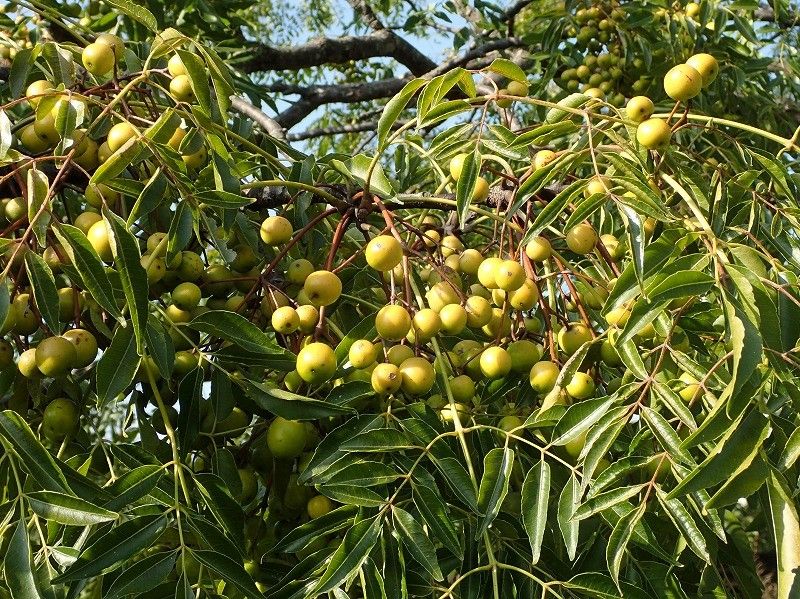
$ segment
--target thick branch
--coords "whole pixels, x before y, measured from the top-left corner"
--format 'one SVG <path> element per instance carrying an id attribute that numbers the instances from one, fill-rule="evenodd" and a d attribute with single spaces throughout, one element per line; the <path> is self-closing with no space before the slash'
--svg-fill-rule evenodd
<path id="1" fill-rule="evenodd" d="M 377 57 L 392 57 L 416 75 L 421 75 L 437 66 L 407 42 L 391 31 L 383 29 L 364 36 L 345 36 L 338 38 L 318 38 L 299 46 L 276 47 L 265 45 L 256 46 L 252 51 L 252 57 L 241 64 L 240 68 L 247 73 L 272 70 L 296 70 L 326 64 L 338 64 Z"/>
<path id="2" fill-rule="evenodd" d="M 784 28 L 800 26 L 800 13 L 785 11 L 783 15 L 777 16 L 772 6 L 765 4 L 754 11 L 753 18 L 757 21 L 772 22 Z"/>
<path id="3" fill-rule="evenodd" d="M 332 103 L 352 103 L 373 100 L 393 96 L 405 85 L 407 79 L 391 79 L 383 81 L 336 85 L 325 85 L 305 87 L 301 87 L 279 83 L 269 86 L 266 90 L 280 93 L 300 95 L 300 99 L 291 107 L 277 116 L 276 121 L 283 127 L 288 129 L 295 125 L 321 105 Z"/>

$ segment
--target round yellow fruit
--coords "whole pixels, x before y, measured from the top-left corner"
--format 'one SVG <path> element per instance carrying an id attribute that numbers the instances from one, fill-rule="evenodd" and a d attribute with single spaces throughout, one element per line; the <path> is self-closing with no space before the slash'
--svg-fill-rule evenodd
<path id="1" fill-rule="evenodd" d="M 625 110 L 627 117 L 638 124 L 650 118 L 655 109 L 654 104 L 650 98 L 646 96 L 635 96 L 628 101 Z"/>
<path id="2" fill-rule="evenodd" d="M 307 504 L 307 513 L 311 519 L 315 519 L 327 514 L 333 510 L 333 504 L 331 500 L 325 496 L 321 495 L 317 495 L 309 500 Z"/>
<path id="3" fill-rule="evenodd" d="M 378 353 L 378 347 L 370 341 L 366 339 L 360 339 L 353 342 L 348 353 L 348 358 L 352 366 L 359 369 L 366 368 L 376 361 Z"/>
<path id="4" fill-rule="evenodd" d="M 671 136 L 671 130 L 665 120 L 658 118 L 650 118 L 639 124 L 637 128 L 636 137 L 638 143 L 647 149 L 655 150 L 665 148 L 669 143 Z"/>
<path id="5" fill-rule="evenodd" d="M 543 262 L 551 256 L 552 252 L 552 248 L 550 243 L 545 237 L 537 236 L 530 240 L 526 245 L 525 252 L 529 259 L 535 262 Z"/>
<path id="6" fill-rule="evenodd" d="M 412 357 L 407 359 L 400 365 L 399 370 L 401 378 L 401 387 L 402 391 L 410 395 L 422 395 L 430 391 L 435 381 L 435 373 L 433 365 L 427 360 L 421 357 Z"/>
<path id="7" fill-rule="evenodd" d="M 386 363 L 377 364 L 371 375 L 371 384 L 375 392 L 382 395 L 394 393 L 399 390 L 402 382 L 402 378 L 398 365 Z"/>
<path id="8" fill-rule="evenodd" d="M 370 240 L 365 249 L 365 254 L 366 260 L 370 267 L 381 272 L 386 272 L 392 269 L 402 261 L 403 251 L 401 244 L 392 235 L 380 235 Z"/>
<path id="9" fill-rule="evenodd" d="M 70 341 L 75 347 L 76 353 L 76 360 L 74 366 L 77 368 L 83 368 L 93 363 L 98 353 L 98 345 L 95 336 L 90 332 L 84 329 L 72 329 L 65 332 L 63 337 Z"/>
<path id="10" fill-rule="evenodd" d="M 101 220 L 91 225 L 87 233 L 87 238 L 90 244 L 103 262 L 110 262 L 114 259 L 111 247 L 111 240 L 105 222 Z"/>
<path id="11" fill-rule="evenodd" d="M 107 45 L 102 43 L 95 42 L 86 46 L 82 53 L 82 62 L 87 71 L 96 76 L 105 76 L 114 68 L 115 58 L 114 50 Z"/>
<path id="12" fill-rule="evenodd" d="M 575 226 L 568 231 L 566 235 L 566 243 L 570 250 L 577 254 L 584 255 L 590 253 L 597 244 L 598 236 L 593 226 L 587 223 L 582 223 Z"/>
<path id="13" fill-rule="evenodd" d="M 464 307 L 459 304 L 450 304 L 443 307 L 439 312 L 442 325 L 442 331 L 448 334 L 453 335 L 460 333 L 466 326 L 468 319 L 468 315 Z"/>
<path id="14" fill-rule="evenodd" d="M 37 80 L 28 85 L 25 94 L 28 100 L 28 101 L 33 108 L 37 107 L 42 97 L 46 96 L 50 91 L 55 89 L 52 83 L 46 80 Z"/>
<path id="15" fill-rule="evenodd" d="M 106 142 L 112 153 L 115 152 L 131 139 L 135 138 L 138 135 L 136 129 L 128 121 L 123 121 L 112 126 L 107 135 Z"/>
<path id="16" fill-rule="evenodd" d="M 60 336 L 54 336 L 43 339 L 37 346 L 35 356 L 37 368 L 44 376 L 51 377 L 57 377 L 62 376 L 70 371 L 75 365 L 77 361 L 77 354 L 75 346 L 72 342 L 65 338 Z"/>
<path id="17" fill-rule="evenodd" d="M 591 341 L 592 337 L 592 333 L 588 327 L 582 323 L 576 322 L 563 327 L 558 333 L 557 337 L 559 346 L 564 353 L 568 355 L 573 355 L 585 343 Z"/>
<path id="18" fill-rule="evenodd" d="M 42 431 L 45 437 L 53 441 L 60 440 L 68 435 L 72 435 L 77 431 L 78 425 L 79 413 L 77 407 L 72 401 L 64 398 L 58 398 L 50 402 L 44 410 L 42 424 Z"/>
<path id="19" fill-rule="evenodd" d="M 111 48 L 117 60 L 121 59 L 124 51 L 124 43 L 121 38 L 113 34 L 104 33 L 99 35 L 95 41 L 95 43 L 103 44 Z"/>
<path id="20" fill-rule="evenodd" d="M 263 221 L 260 230 L 260 235 L 265 244 L 273 246 L 278 246 L 286 243 L 291 239 L 293 232 L 293 228 L 289 220 L 281 216 L 270 216 Z"/>
<path id="21" fill-rule="evenodd" d="M 481 354 L 480 359 L 480 369 L 483 375 L 489 379 L 495 379 L 502 378 L 510 372 L 512 365 L 512 361 L 511 357 L 506 349 L 495 346 L 486 348 Z"/>
<path id="22" fill-rule="evenodd" d="M 288 335 L 298 330 L 300 326 L 300 319 L 296 310 L 290 306 L 283 306 L 276 309 L 271 316 L 271 323 L 272 327 L 276 332 L 284 335 Z"/>
<path id="23" fill-rule="evenodd" d="M 303 286 L 303 290 L 311 304 L 317 307 L 330 305 L 338 300 L 342 292 L 342 284 L 338 276 L 330 271 L 322 270 L 314 272 L 307 277 Z"/>
<path id="24" fill-rule="evenodd" d="M 312 384 L 319 384 L 325 382 L 331 378 L 336 370 L 337 363 L 335 353 L 331 347 L 321 342 L 314 342 L 307 345 L 301 349 L 297 356 L 296 369 L 303 380 Z"/>
<path id="25" fill-rule="evenodd" d="M 176 77 L 182 75 L 186 75 L 187 71 L 179 55 L 175 54 L 169 59 L 167 67 L 169 72 L 172 77 Z"/>
<path id="26" fill-rule="evenodd" d="M 411 317 L 408 312 L 404 307 L 396 305 L 386 305 L 377 314 L 375 320 L 375 324 L 378 335 L 383 339 L 390 341 L 398 341 L 404 338 L 408 333 L 411 327 L 412 321 Z"/>
<path id="27" fill-rule="evenodd" d="M 267 431 L 267 446 L 274 457 L 281 459 L 292 459 L 298 456 L 304 451 L 306 442 L 306 428 L 303 422 L 288 420 L 281 417 L 276 417 L 270 425 Z"/>
<path id="28" fill-rule="evenodd" d="M 179 102 L 190 102 L 194 96 L 192 85 L 189 76 L 185 74 L 182 74 L 175 77 L 170 81 L 169 90 L 174 99 Z"/>
<path id="29" fill-rule="evenodd" d="M 674 67 L 668 71 L 664 78 L 664 89 L 668 96 L 677 101 L 685 101 L 698 95 L 702 89 L 703 79 L 700 73 L 693 67 L 686 64 L 682 64 Z"/>
<path id="30" fill-rule="evenodd" d="M 524 283 L 526 279 L 525 270 L 519 262 L 512 260 L 503 260 L 495 272 L 495 282 L 498 288 L 507 291 L 512 291 L 520 288 Z"/>
<path id="31" fill-rule="evenodd" d="M 595 384 L 591 376 L 583 372 L 576 372 L 566 386 L 566 390 L 570 397 L 579 400 L 587 399 L 593 395 L 595 390 Z"/>
<path id="32" fill-rule="evenodd" d="M 702 86 L 706 87 L 716 79 L 719 71 L 719 65 L 717 60 L 712 55 L 705 53 L 699 53 L 692 56 L 686 61 L 686 65 L 694 69 L 700 74 L 702 81 Z"/>
<path id="33" fill-rule="evenodd" d="M 440 314 L 431 309 L 428 308 L 417 311 L 412 318 L 413 333 L 417 342 L 425 343 L 434 337 L 440 330 L 442 326 L 442 322 Z"/>
<path id="34" fill-rule="evenodd" d="M 560 372 L 558 365 L 550 361 L 539 361 L 533 365 L 530 372 L 529 379 L 530 384 L 534 391 L 541 394 L 545 394 L 551 391 L 555 385 L 557 379 Z"/>

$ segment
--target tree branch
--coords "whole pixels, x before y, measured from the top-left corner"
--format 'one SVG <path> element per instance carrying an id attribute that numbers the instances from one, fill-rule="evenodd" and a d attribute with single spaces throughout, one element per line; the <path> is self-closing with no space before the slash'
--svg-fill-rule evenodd
<path id="1" fill-rule="evenodd" d="M 410 44 L 389 30 L 383 29 L 364 36 L 345 36 L 337 38 L 317 38 L 305 44 L 295 46 L 277 47 L 262 45 L 254 47 L 251 52 L 252 56 L 240 64 L 240 69 L 247 73 L 274 70 L 296 70 L 326 64 L 340 64 L 352 61 L 380 57 L 391 57 L 407 68 L 415 75 L 421 75 L 436 67 L 435 63 L 426 57 Z"/>
<path id="2" fill-rule="evenodd" d="M 285 139 L 285 131 L 277 121 L 267 115 L 244 98 L 233 96 L 231 99 L 231 108 L 249 118 L 258 124 L 271 136 L 280 139 Z"/>
<path id="3" fill-rule="evenodd" d="M 373 131 L 377 129 L 378 121 L 369 121 L 353 124 L 327 127 L 315 128 L 302 132 L 288 135 L 287 139 L 291 142 L 296 141 L 300 141 L 320 137 L 362 132 Z M 406 123 L 404 122 L 396 122 L 392 125 L 392 129 L 397 129 Z"/>
<path id="4" fill-rule="evenodd" d="M 757 21 L 772 22 L 784 28 L 800 26 L 800 13 L 792 12 L 788 10 L 782 15 L 776 15 L 773 7 L 767 4 L 764 4 L 753 12 L 753 19 Z"/>

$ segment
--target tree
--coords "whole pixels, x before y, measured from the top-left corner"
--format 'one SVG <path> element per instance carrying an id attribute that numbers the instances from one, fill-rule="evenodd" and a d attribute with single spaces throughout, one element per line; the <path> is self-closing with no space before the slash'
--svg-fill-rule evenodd
<path id="1" fill-rule="evenodd" d="M 300 13 L 293 4 L 130 2 L 75 4 L 24 0 L 4 15 L 0 99 L 0 323 L 0 535 L 3 560 L 0 597 L 562 597 L 796 597 L 800 519 L 796 502 L 800 344 L 797 7 L 789 4 L 706 3 L 666 6 L 636 2 L 445 3 L 430 13 L 412 3 L 351 1 L 353 22 L 334 35 L 327 31 L 341 5 L 316 0 Z M 413 40 L 451 35 L 454 53 L 437 65 Z M 300 26 L 289 17 L 308 19 L 323 37 L 288 45 Z"/>

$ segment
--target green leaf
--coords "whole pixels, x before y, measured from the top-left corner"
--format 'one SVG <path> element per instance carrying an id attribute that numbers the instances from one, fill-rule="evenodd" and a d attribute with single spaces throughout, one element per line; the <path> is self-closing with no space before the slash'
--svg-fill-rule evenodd
<path id="1" fill-rule="evenodd" d="M 382 524 L 382 517 L 378 515 L 358 522 L 346 533 L 341 543 L 332 556 L 324 573 L 313 590 L 312 597 L 329 592 L 346 580 L 361 567 L 378 540 Z"/>
<path id="2" fill-rule="evenodd" d="M 108 0 L 108 3 L 120 10 L 124 14 L 143 25 L 155 33 L 158 33 L 159 28 L 158 23 L 154 15 L 146 8 L 136 3 L 129 0 Z"/>
<path id="3" fill-rule="evenodd" d="M 416 448 L 423 449 L 414 444 L 405 433 L 396 429 L 384 428 L 363 432 L 362 433 L 343 443 L 341 447 L 344 450 L 356 452 L 383 452 L 405 450 Z"/>
<path id="4" fill-rule="evenodd" d="M 341 503 L 351 505 L 363 507 L 378 507 L 386 504 L 386 497 L 370 489 L 363 487 L 351 485 L 332 485 L 320 486 L 320 491 L 327 496 Z"/>
<path id="5" fill-rule="evenodd" d="M 116 577 L 103 595 L 104 599 L 115 599 L 129 595 L 144 593 L 160 585 L 175 566 L 175 559 L 178 554 L 174 551 L 166 551 L 148 556 L 132 564 Z"/>
<path id="6" fill-rule="evenodd" d="M 202 416 L 201 412 L 202 392 L 202 387 L 204 379 L 204 371 L 202 367 L 197 367 L 183 377 L 178 386 L 178 394 L 179 410 L 177 426 L 178 430 L 177 440 L 181 455 L 185 456 L 195 444 L 199 433 Z"/>
<path id="7" fill-rule="evenodd" d="M 175 357 L 175 352 L 173 342 L 171 337 L 167 332 L 163 323 L 151 313 L 150 313 L 145 331 L 145 336 L 148 353 L 152 357 L 159 372 L 163 378 L 169 379 L 172 375 Z"/>
<path id="8" fill-rule="evenodd" d="M 25 521 L 20 519 L 12 535 L 4 556 L 4 577 L 13 598 L 18 599 L 42 599 L 47 596 L 40 592 L 35 577 L 33 560 Z"/>
<path id="9" fill-rule="evenodd" d="M 403 475 L 390 465 L 375 461 L 358 461 L 353 463 L 349 464 L 338 470 L 329 477 L 324 476 L 317 478 L 321 482 L 337 485 L 348 485 L 362 487 L 367 487 L 381 485 L 394 481 Z"/>
<path id="10" fill-rule="evenodd" d="M 39 170 L 35 166 L 27 171 L 27 198 L 28 220 L 39 244 L 42 246 L 46 246 L 46 236 L 50 219 L 50 196 L 49 192 L 50 184 L 47 176 L 44 172 Z"/>
<path id="11" fill-rule="evenodd" d="M 274 549 L 282 552 L 293 553 L 304 548 L 311 542 L 320 537 L 336 532 L 353 524 L 358 511 L 356 506 L 344 505 L 324 515 L 304 523 L 294 528 L 275 545 Z"/>
<path id="12" fill-rule="evenodd" d="M 258 589 L 250 576 L 239 562 L 233 560 L 232 558 L 212 550 L 192 550 L 191 554 L 202 564 L 215 572 L 227 582 L 228 582 L 241 592 L 246 597 L 252 599 L 260 599 L 264 596 Z"/>
<path id="13" fill-rule="evenodd" d="M 185 68 L 190 81 L 194 95 L 201 109 L 208 115 L 212 115 L 211 94 L 206 66 L 202 59 L 195 53 L 179 49 L 176 52 L 180 58 Z"/>
<path id="14" fill-rule="evenodd" d="M 142 465 L 125 473 L 115 480 L 108 488 L 114 497 L 105 503 L 105 507 L 110 510 L 121 510 L 150 493 L 156 486 L 164 475 L 164 468 L 158 465 Z"/>
<path id="15" fill-rule="evenodd" d="M 160 536 L 167 524 L 167 518 L 163 516 L 142 516 L 125 522 L 99 536 L 89 547 L 82 551 L 78 559 L 60 576 L 53 579 L 53 583 L 56 584 L 93 577 L 113 570 L 117 565 L 147 548 Z"/>
<path id="16" fill-rule="evenodd" d="M 748 380 L 761 362 L 762 354 L 762 338 L 757 325 L 751 322 L 737 302 L 732 301 L 725 293 L 724 305 L 727 324 L 733 356 L 732 379 L 719 399 L 731 397 L 726 407 L 727 416 L 733 416 L 739 406 L 734 401 L 742 387 Z M 750 401 L 749 395 L 741 398 L 746 402 Z"/>
<path id="17" fill-rule="evenodd" d="M 521 491 L 521 504 L 523 524 L 528 535 L 532 551 L 532 564 L 536 564 L 539 560 L 546 526 L 550 487 L 550 465 L 543 459 L 529 471 L 524 480 Z"/>
<path id="18" fill-rule="evenodd" d="M 777 465 L 777 469 L 782 472 L 791 467 L 800 457 L 800 428 L 796 428 L 789 437 Z"/>
<path id="19" fill-rule="evenodd" d="M 13 136 L 11 130 L 11 121 L 4 109 L 0 109 L 0 161 L 4 161 L 13 142 Z"/>
<path id="20" fill-rule="evenodd" d="M 712 509 L 724 507 L 733 504 L 741 498 L 747 498 L 757 491 L 770 476 L 770 469 L 760 451 L 756 451 L 753 456 L 741 464 L 731 476 L 705 504 L 704 509 Z"/>
<path id="21" fill-rule="evenodd" d="M 473 195 L 475 191 L 480 169 L 480 160 L 477 150 L 466 154 L 463 163 L 461 173 L 456 183 L 456 195 L 457 211 L 459 219 L 459 226 L 463 228 L 469 215 Z"/>
<path id="22" fill-rule="evenodd" d="M 614 402 L 612 398 L 602 397 L 578 402 L 569 407 L 553 429 L 551 444 L 557 446 L 564 445 L 578 438 L 585 433 L 603 417 Z"/>
<path id="23" fill-rule="evenodd" d="M 392 510 L 396 530 L 398 530 L 405 546 L 410 555 L 422 566 L 434 580 L 439 581 L 444 579 L 438 563 L 434 546 L 422 527 L 410 513 L 396 506 Z"/>
<path id="24" fill-rule="evenodd" d="M 569 480 L 560 494 L 557 511 L 557 519 L 564 543 L 567 550 L 567 556 L 571 562 L 575 559 L 579 537 L 579 521 L 574 518 L 575 511 L 579 503 L 581 491 L 577 478 L 573 472 Z"/>
<path id="25" fill-rule="evenodd" d="M 800 544 L 800 520 L 795 502 L 785 482 L 777 473 L 773 472 L 768 480 L 769 507 L 774 535 L 774 540 L 777 556 L 777 590 L 776 599 L 791 599 L 797 596 L 800 591 L 800 555 L 796 549 Z"/>
<path id="26" fill-rule="evenodd" d="M 585 519 L 593 515 L 626 501 L 643 490 L 646 484 L 639 484 L 630 486 L 618 487 L 606 492 L 595 495 L 579 506 L 575 511 L 574 518 L 578 520 Z"/>
<path id="27" fill-rule="evenodd" d="M 404 88 L 388 101 L 379 120 L 377 125 L 378 145 L 379 150 L 383 148 L 390 132 L 399 117 L 417 91 L 427 83 L 426 79 L 418 78 L 410 81 L 403 87 Z"/>
<path id="28" fill-rule="evenodd" d="M 255 199 L 227 191 L 217 190 L 207 190 L 196 193 L 194 197 L 198 201 L 217 208 L 228 209 L 238 209 L 253 203 Z"/>
<path id="29" fill-rule="evenodd" d="M 273 414 L 292 420 L 314 420 L 354 413 L 354 409 L 346 406 L 341 406 L 323 401 L 295 394 L 291 392 L 264 384 L 259 384 L 249 381 L 240 380 L 236 382 L 241 385 L 247 395 L 259 408 Z"/>
<path id="30" fill-rule="evenodd" d="M 575 576 L 563 584 L 564 588 L 572 589 L 577 591 L 586 596 L 598 599 L 620 599 L 621 596 L 625 599 L 650 599 L 651 596 L 640 589 L 628 583 L 621 582 L 618 588 L 611 578 L 604 574 L 593 572 L 584 572 Z"/>
<path id="31" fill-rule="evenodd" d="M 71 490 L 63 473 L 58 467 L 50 453 L 45 449 L 22 417 L 18 413 L 11 410 L 0 411 L 0 435 L 5 442 L 6 447 L 11 449 L 20 459 L 21 465 L 43 489 L 56 492 L 71 493 Z"/>
<path id="32" fill-rule="evenodd" d="M 462 551 L 461 545 L 452 518 L 444 501 L 436 488 L 412 479 L 413 500 L 423 519 L 436 539 L 455 556 L 460 556 Z"/>
<path id="33" fill-rule="evenodd" d="M 107 402 L 127 390 L 135 377 L 140 365 L 140 357 L 137 351 L 135 337 L 132 326 L 127 322 L 127 326 L 117 326 L 110 346 L 106 349 L 97 365 L 97 379 L 96 384 L 98 403 L 101 407 Z"/>
<path id="34" fill-rule="evenodd" d="M 647 289 L 647 295 L 652 303 L 656 303 L 705 294 L 715 283 L 714 277 L 703 272 L 693 271 L 682 271 L 671 274 L 652 287 Z"/>
<path id="35" fill-rule="evenodd" d="M 643 515 L 646 504 L 642 503 L 640 507 L 632 510 L 618 520 L 610 535 L 606 549 L 606 558 L 608 569 L 615 584 L 619 585 L 619 574 L 625 550 L 637 524 Z"/>
<path id="36" fill-rule="evenodd" d="M 166 192 L 168 187 L 168 181 L 160 166 L 153 174 L 147 182 L 138 197 L 136 202 L 132 208 L 127 221 L 129 227 L 140 218 L 145 216 L 151 212 L 156 208 L 164 201 Z"/>
<path id="37" fill-rule="evenodd" d="M 657 489 L 658 498 L 667 513 L 683 536 L 689 546 L 696 555 L 707 562 L 711 564 L 711 559 L 707 548 L 705 539 L 702 533 L 699 529 L 688 511 L 678 499 L 669 499 L 661 489 Z"/>
<path id="38" fill-rule="evenodd" d="M 530 239 L 540 234 L 544 229 L 555 221 L 560 215 L 564 213 L 567 207 L 578 195 L 582 194 L 585 183 L 582 179 L 573 182 L 561 191 L 551 200 L 547 204 L 536 216 L 533 223 L 529 226 L 528 230 L 523 239 L 523 244 L 527 243 Z"/>
<path id="39" fill-rule="evenodd" d="M 109 209 L 104 206 L 103 213 L 106 223 L 113 235 L 112 250 L 126 299 L 128 309 L 136 338 L 136 345 L 139 355 L 144 355 L 144 331 L 147 322 L 149 289 L 147 275 L 140 262 L 141 256 L 138 244 L 135 237 L 131 234 L 123 220 Z"/>
<path id="40" fill-rule="evenodd" d="M 481 480 L 478 493 L 478 507 L 482 516 L 476 531 L 476 538 L 480 537 L 489 527 L 498 513 L 502 503 L 507 493 L 514 461 L 514 451 L 507 446 L 492 448 L 484 457 L 484 471 Z"/>
<path id="41" fill-rule="evenodd" d="M 257 326 L 240 314 L 223 310 L 209 310 L 197 316 L 187 324 L 190 328 L 233 343 L 246 350 L 259 354 L 288 356 L 289 352 L 277 346 L 273 340 Z"/>
<path id="42" fill-rule="evenodd" d="M 23 48 L 18 50 L 13 60 L 8 78 L 11 97 L 15 98 L 22 96 L 26 86 L 29 73 L 40 50 L 39 46 L 33 48 Z"/>
<path id="43" fill-rule="evenodd" d="M 225 529 L 230 537 L 237 546 L 244 546 L 244 516 L 241 505 L 231 496 L 229 491 L 221 478 L 211 473 L 201 473 L 194 477 L 204 503 L 209 509 L 216 519 Z"/>
<path id="44" fill-rule="evenodd" d="M 26 497 L 31 508 L 37 515 L 47 520 L 71 526 L 89 526 L 116 519 L 119 515 L 113 512 L 95 505 L 87 501 L 62 493 L 50 491 L 29 492 Z"/>
<path id="45" fill-rule="evenodd" d="M 54 231 L 59 240 L 67 251 L 71 262 L 75 267 L 80 275 L 84 287 L 101 307 L 115 317 L 119 317 L 120 313 L 113 296 L 112 287 L 102 262 L 82 231 L 73 226 L 61 223 Z"/>
<path id="46" fill-rule="evenodd" d="M 59 297 L 52 271 L 43 258 L 33 251 L 28 251 L 25 256 L 26 268 L 30 282 L 33 288 L 33 293 L 36 305 L 45 323 L 53 333 L 58 334 L 61 329 L 59 318 Z"/>
<path id="47" fill-rule="evenodd" d="M 642 417 L 663 449 L 667 451 L 673 459 L 688 464 L 694 464 L 692 456 L 681 447 L 681 440 L 674 428 L 659 414 L 650 408 L 643 406 L 641 412 Z"/>
<path id="48" fill-rule="evenodd" d="M 150 151 L 145 147 L 143 147 L 140 138 L 135 136 L 126 141 L 119 149 L 112 153 L 110 157 L 95 170 L 90 179 L 90 184 L 108 183 L 120 175 L 130 166 L 135 162 L 145 156 Z"/>
<path id="49" fill-rule="evenodd" d="M 392 185 L 390 181 L 386 176 L 380 162 L 376 162 L 370 177 L 369 172 L 372 159 L 364 154 L 358 154 L 352 158 L 350 165 L 351 173 L 354 178 L 360 182 L 362 186 L 367 186 L 367 178 L 369 176 L 369 184 L 370 191 L 385 199 L 391 197 L 395 193 Z"/>
<path id="50" fill-rule="evenodd" d="M 761 444 L 768 434 L 770 429 L 769 420 L 761 413 L 754 411 L 746 417 L 732 426 L 699 467 L 691 471 L 668 495 L 669 500 L 694 491 L 706 489 L 719 483 L 728 478 Z"/>
<path id="51" fill-rule="evenodd" d="M 636 211 L 622 204 L 621 211 L 625 216 L 626 231 L 628 238 L 628 244 L 631 250 L 633 268 L 640 286 L 643 287 L 643 278 L 645 255 L 645 236 L 641 219 Z"/>
<path id="52" fill-rule="evenodd" d="M 515 63 L 510 60 L 502 58 L 497 58 L 487 67 L 484 70 L 497 73 L 509 79 L 523 83 L 527 83 L 527 78 L 525 72 Z"/>

